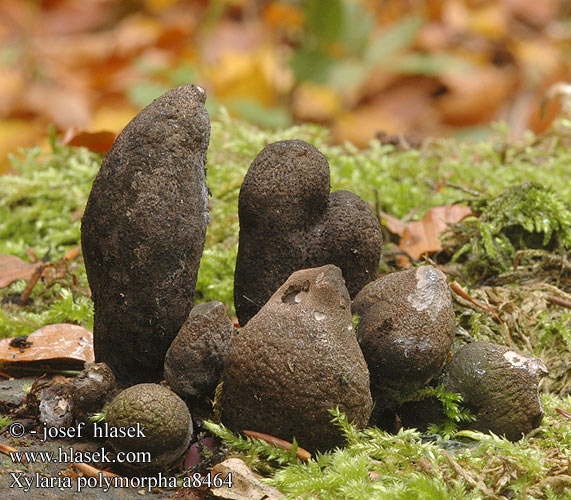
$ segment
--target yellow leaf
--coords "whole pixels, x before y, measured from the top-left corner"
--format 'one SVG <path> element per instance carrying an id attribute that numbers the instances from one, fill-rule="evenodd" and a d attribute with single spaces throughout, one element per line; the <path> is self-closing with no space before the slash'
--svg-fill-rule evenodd
<path id="1" fill-rule="evenodd" d="M 303 121 L 318 122 L 328 122 L 341 110 L 340 98 L 330 87 L 315 85 L 308 83 L 301 83 L 294 94 L 292 104 L 294 116 L 298 119 Z"/>
<path id="2" fill-rule="evenodd" d="M 214 87 L 215 95 L 221 99 L 251 98 L 263 105 L 270 107 L 276 104 L 276 96 L 268 77 L 267 70 L 264 65 L 264 50 L 257 50 L 253 52 L 226 52 L 221 55 L 218 63 L 205 68 L 205 74 Z"/>

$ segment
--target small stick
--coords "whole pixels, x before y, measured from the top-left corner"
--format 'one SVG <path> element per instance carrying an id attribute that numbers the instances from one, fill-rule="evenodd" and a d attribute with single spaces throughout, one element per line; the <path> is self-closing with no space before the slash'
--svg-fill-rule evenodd
<path id="1" fill-rule="evenodd" d="M 289 442 L 273 436 L 258 432 L 254 431 L 246 430 L 241 431 L 247 436 L 254 439 L 259 439 L 264 441 L 272 445 L 283 449 L 287 451 L 291 451 L 293 444 Z M 312 456 L 310 452 L 298 446 L 296 455 L 299 460 L 305 461 L 309 460 Z"/>
<path id="2" fill-rule="evenodd" d="M 571 413 L 567 411 L 557 407 L 558 408 L 555 408 L 556 411 L 565 417 L 569 419 L 571 419 Z"/>
<path id="3" fill-rule="evenodd" d="M 71 249 L 64 255 L 63 259 L 66 263 L 78 256 L 81 250 L 81 246 L 79 245 Z"/>
<path id="4" fill-rule="evenodd" d="M 115 477 L 121 477 L 121 476 L 105 470 L 98 469 L 92 466 L 85 463 L 75 463 L 75 462 L 71 465 L 84 475 L 88 477 L 98 477 L 99 474 L 102 474 L 103 476 L 112 478 Z"/>
<path id="5" fill-rule="evenodd" d="M 9 455 L 9 453 L 13 452 L 17 452 L 18 450 L 10 446 L 3 443 L 0 443 L 0 453 L 4 454 L 5 455 Z M 22 462 L 25 463 L 25 458 L 26 457 L 22 456 Z"/>
<path id="6" fill-rule="evenodd" d="M 30 260 L 31 263 L 36 263 L 40 261 L 40 259 L 32 248 L 31 247 L 27 249 L 26 254 Z"/>
<path id="7" fill-rule="evenodd" d="M 19 298 L 20 304 L 25 304 L 28 300 L 37 282 L 43 273 L 44 267 L 43 263 L 35 268 L 33 273 L 26 287 L 22 293 Z"/>
<path id="8" fill-rule="evenodd" d="M 471 195 L 478 197 L 479 197 L 483 194 L 479 191 L 475 190 L 447 181 L 443 183 L 445 186 L 463 191 Z"/>
<path id="9" fill-rule="evenodd" d="M 497 310 L 472 298 L 468 294 L 461 286 L 458 282 L 454 280 L 449 285 L 452 290 L 457 294 L 466 300 L 467 300 L 476 306 L 491 312 L 502 326 L 506 334 L 508 346 L 513 347 L 511 336 L 508 328 L 500 317 Z"/>
<path id="10" fill-rule="evenodd" d="M 442 449 L 441 453 L 446 459 L 449 464 L 453 469 L 457 475 L 461 476 L 468 484 L 474 488 L 478 488 L 484 493 L 489 496 L 493 498 L 497 498 L 493 491 L 488 488 L 482 480 L 478 480 L 472 476 L 469 472 L 462 468 L 458 462 L 456 462 L 448 452 Z"/>
<path id="11" fill-rule="evenodd" d="M 571 302 L 554 296 L 548 296 L 547 299 L 550 302 L 557 305 L 568 308 L 571 308 Z"/>
<path id="12" fill-rule="evenodd" d="M 9 456 L 11 452 L 18 452 L 18 450 L 8 445 L 1 443 L 0 444 L 0 453 L 2 453 Z M 27 456 L 21 455 L 18 461 L 22 464 L 27 464 L 27 468 L 29 473 L 33 472 L 32 471 L 31 463 L 29 463 L 26 457 Z"/>

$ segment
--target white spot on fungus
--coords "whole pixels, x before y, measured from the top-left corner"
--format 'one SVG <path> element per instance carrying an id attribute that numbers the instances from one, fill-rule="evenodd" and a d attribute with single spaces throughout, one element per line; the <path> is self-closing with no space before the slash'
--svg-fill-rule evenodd
<path id="1" fill-rule="evenodd" d="M 432 320 L 436 318 L 440 310 L 446 305 L 449 294 L 448 286 L 445 278 L 442 272 L 431 266 L 422 266 L 416 269 L 415 275 L 417 282 L 416 288 L 409 295 L 407 299 L 413 308 L 420 312 L 425 311 L 429 314 Z"/>
<path id="2" fill-rule="evenodd" d="M 520 353 L 513 351 L 506 351 L 503 356 L 511 365 L 515 367 L 522 368 L 530 372 L 534 373 L 538 375 L 546 375 L 548 372 L 547 368 L 543 362 L 538 358 L 534 358 L 526 356 Z"/>

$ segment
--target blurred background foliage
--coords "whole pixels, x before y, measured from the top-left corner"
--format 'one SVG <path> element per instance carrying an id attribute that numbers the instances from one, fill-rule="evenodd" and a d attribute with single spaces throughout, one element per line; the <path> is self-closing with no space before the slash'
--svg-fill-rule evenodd
<path id="1" fill-rule="evenodd" d="M 331 127 L 335 143 L 349 141 L 363 148 L 374 138 L 400 134 L 412 141 L 428 136 L 488 137 L 491 120 L 504 120 L 515 138 L 529 128 L 538 133 L 544 130 L 560 110 L 556 98 L 540 113 L 540 104 L 546 89 L 556 82 L 571 80 L 571 3 L 565 0 L 257 0 L 1 0 L 0 5 L 0 172 L 7 167 L 6 152 L 42 141 L 50 123 L 71 140 L 79 132 L 109 131 L 112 138 L 143 106 L 173 86 L 194 82 L 207 89 L 209 110 L 214 117 L 222 105 L 232 114 L 265 127 L 281 127 L 300 122 L 311 122 Z M 109 141 L 101 138 L 103 150 Z"/>

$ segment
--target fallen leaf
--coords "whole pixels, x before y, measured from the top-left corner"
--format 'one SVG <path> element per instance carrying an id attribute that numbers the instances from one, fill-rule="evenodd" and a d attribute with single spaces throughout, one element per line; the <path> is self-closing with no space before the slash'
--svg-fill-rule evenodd
<path id="1" fill-rule="evenodd" d="M 396 217 L 390 215 L 383 212 L 380 213 L 382 224 L 386 226 L 390 232 L 397 235 L 402 237 L 403 234 L 408 224 L 402 221 Z"/>
<path id="2" fill-rule="evenodd" d="M 447 91 L 433 101 L 447 123 L 458 126 L 472 125 L 492 119 L 500 107 L 512 94 L 517 84 L 517 75 L 512 69 L 508 69 L 486 66 L 469 71 L 455 72 L 450 72 L 441 76 L 441 80 Z"/>
<path id="3" fill-rule="evenodd" d="M 42 263 L 30 263 L 23 260 L 16 256 L 10 255 L 0 255 L 0 288 L 4 288 L 14 281 L 21 279 L 28 280 L 32 277 L 34 270 Z"/>
<path id="4" fill-rule="evenodd" d="M 26 340 L 32 345 L 24 349 L 10 346 L 13 338 L 0 339 L 0 362 L 11 363 L 56 360 L 64 360 L 84 362 L 94 362 L 95 358 L 93 348 L 93 333 L 78 325 L 62 323 L 60 324 L 47 325 L 30 334 Z"/>
<path id="5" fill-rule="evenodd" d="M 445 232 L 449 224 L 457 223 L 466 217 L 473 214 L 471 209 L 464 205 L 446 205 L 431 208 L 420 221 L 415 221 L 407 224 L 402 233 L 399 248 L 403 250 L 414 259 L 419 259 L 422 255 L 432 253 L 442 249 L 441 235 Z M 404 267 L 410 265 L 410 260 L 405 256 L 400 256 L 397 260 L 397 266 Z"/>
<path id="6" fill-rule="evenodd" d="M 92 151 L 105 153 L 109 151 L 117 136 L 114 132 L 107 131 L 93 132 L 80 132 L 72 126 L 66 132 L 62 140 L 62 144 L 80 147 L 86 147 Z"/>
<path id="7" fill-rule="evenodd" d="M 359 147 L 367 147 L 370 141 L 380 130 L 389 134 L 418 135 L 430 135 L 435 132 L 435 128 L 439 123 L 439 118 L 432 105 L 432 95 L 438 87 L 438 82 L 432 78 L 422 77 L 403 77 L 395 81 L 373 100 L 363 103 L 353 111 L 339 114 L 333 126 L 333 135 L 336 143 L 342 143 L 348 141 Z"/>
<path id="8" fill-rule="evenodd" d="M 212 469 L 212 476 L 219 474 L 219 479 L 224 480 L 230 473 L 232 478 L 232 486 L 230 489 L 226 484 L 218 488 L 214 487 L 210 490 L 215 496 L 227 499 L 240 500 L 273 500 L 286 497 L 279 490 L 261 482 L 261 477 L 252 472 L 242 460 L 237 458 L 230 458 L 216 465 Z"/>
<path id="9" fill-rule="evenodd" d="M 502 0 L 501 3 L 511 10 L 512 14 L 522 19 L 526 22 L 537 27 L 541 27 L 553 20 L 557 17 L 558 10 L 561 8 L 561 0 L 543 0 L 539 1 L 535 0 Z"/>
<path id="10" fill-rule="evenodd" d="M 329 87 L 321 85 L 315 85 L 310 83 L 304 82 L 295 91 L 293 97 L 292 106 L 293 114 L 297 120 L 303 120 L 313 122 L 328 122 L 340 111 L 341 107 L 339 96 Z"/>
<path id="11" fill-rule="evenodd" d="M 38 113 L 46 117 L 57 126 L 61 128 L 66 128 L 72 126 L 84 128 L 89 125 L 91 118 L 91 111 L 88 98 L 84 89 L 61 85 L 56 82 L 32 82 L 27 88 L 19 103 L 19 111 L 23 113 Z"/>

